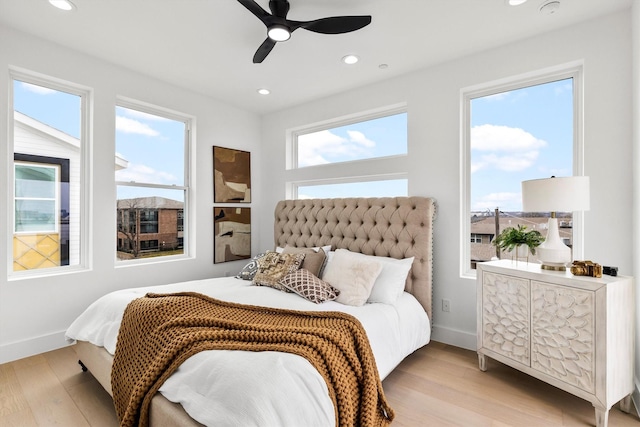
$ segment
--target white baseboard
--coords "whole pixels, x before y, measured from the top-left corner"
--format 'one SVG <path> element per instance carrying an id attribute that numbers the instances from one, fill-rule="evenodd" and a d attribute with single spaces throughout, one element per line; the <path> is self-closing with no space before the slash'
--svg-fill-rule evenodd
<path id="1" fill-rule="evenodd" d="M 69 344 L 65 339 L 65 330 L 56 332 L 38 337 L 2 345 L 0 347 L 0 364 L 16 360 L 35 355 L 67 346 Z"/>
<path id="2" fill-rule="evenodd" d="M 431 340 L 440 342 L 462 348 L 475 351 L 477 348 L 476 332 L 471 333 L 450 328 L 446 328 L 437 325 L 433 325 Z"/>

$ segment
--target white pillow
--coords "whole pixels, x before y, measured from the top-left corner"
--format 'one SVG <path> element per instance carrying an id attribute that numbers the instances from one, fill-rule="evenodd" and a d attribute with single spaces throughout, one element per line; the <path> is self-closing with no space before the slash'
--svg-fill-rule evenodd
<path id="1" fill-rule="evenodd" d="M 349 251 L 345 249 L 339 249 L 335 252 L 347 251 L 355 258 L 374 260 L 381 263 L 383 267 L 373 286 L 372 290 L 367 302 L 373 303 L 376 302 L 394 305 L 404 290 L 407 277 L 414 261 L 414 257 L 399 259 L 388 257 L 373 256 Z M 332 252 L 328 261 L 329 266 L 332 261 Z M 324 275 L 323 280 L 327 281 Z"/>
<path id="2" fill-rule="evenodd" d="M 360 306 L 364 305 L 369 297 L 374 283 L 382 270 L 382 263 L 375 260 L 354 256 L 354 253 L 346 250 L 338 250 L 334 254 L 331 260 L 327 265 L 322 279 L 340 291 L 336 301 L 345 305 Z"/>

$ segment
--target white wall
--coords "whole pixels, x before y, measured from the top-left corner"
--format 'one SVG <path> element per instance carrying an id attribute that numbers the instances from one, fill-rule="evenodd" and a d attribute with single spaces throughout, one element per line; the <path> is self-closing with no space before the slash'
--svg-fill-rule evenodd
<path id="1" fill-rule="evenodd" d="M 632 7 L 632 50 L 633 54 L 632 73 L 633 90 L 632 94 L 633 104 L 632 114 L 633 132 L 633 182 L 634 190 L 633 209 L 634 227 L 632 235 L 633 247 L 633 274 L 636 279 L 636 352 L 635 375 L 635 387 L 636 391 L 633 397 L 636 409 L 640 415 L 640 285 L 638 285 L 640 278 L 640 168 L 640 2 L 635 1 Z"/>
<path id="2" fill-rule="evenodd" d="M 117 289 L 224 275 L 241 269 L 242 262 L 213 265 L 213 231 L 212 146 L 217 145 L 251 151 L 253 155 L 252 173 L 258 178 L 260 171 L 260 117 L 213 100 L 100 61 L 0 25 L 0 141 L 5 141 L 8 134 L 8 110 L 9 66 L 19 67 L 89 87 L 94 88 L 93 111 L 93 196 L 90 250 L 92 254 L 92 270 L 37 279 L 7 281 L 10 236 L 6 206 L 8 187 L 7 159 L 12 158 L 5 143 L 0 143 L 0 207 L 0 280 L 0 363 L 66 345 L 62 335 L 71 322 L 96 298 Z M 188 114 L 196 117 L 195 175 L 196 215 L 197 228 L 191 236 L 196 238 L 195 258 L 173 262 L 122 268 L 115 268 L 115 240 L 116 232 L 114 175 L 115 131 L 115 96 L 124 96 Z M 252 206 L 260 206 L 260 191 L 254 193 Z M 254 254 L 259 242 L 254 238 Z"/>
<path id="3" fill-rule="evenodd" d="M 459 278 L 460 247 L 460 89 L 580 60 L 584 65 L 584 116 L 585 174 L 591 177 L 592 209 L 585 213 L 585 256 L 601 264 L 618 266 L 622 275 L 633 275 L 631 229 L 634 192 L 632 181 L 631 48 L 631 23 L 629 12 L 625 12 L 469 56 L 465 58 L 265 116 L 263 120 L 263 150 L 271 156 L 263 162 L 264 185 L 256 190 L 262 194 L 265 212 L 272 212 L 277 201 L 285 197 L 285 183 L 294 173 L 285 169 L 285 137 L 287 129 L 403 102 L 408 104 L 408 158 L 401 160 L 409 174 L 409 195 L 434 196 L 438 204 L 438 215 L 435 223 L 434 312 L 434 339 L 475 350 L 476 308 L 475 280 Z M 261 243 L 272 244 L 271 214 L 261 216 Z M 368 173 L 356 164 L 349 164 L 344 170 L 354 175 Z M 441 298 L 451 299 L 451 312 L 440 311 Z"/>

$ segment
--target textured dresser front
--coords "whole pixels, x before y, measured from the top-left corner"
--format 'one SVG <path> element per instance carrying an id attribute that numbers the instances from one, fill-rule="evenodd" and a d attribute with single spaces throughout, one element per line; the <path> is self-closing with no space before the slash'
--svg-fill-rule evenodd
<path id="1" fill-rule="evenodd" d="M 481 331 L 483 348 L 528 366 L 530 365 L 530 288 L 530 280 L 489 272 L 485 272 L 483 276 L 482 293 L 482 326 Z"/>
<path id="2" fill-rule="evenodd" d="M 630 412 L 633 387 L 633 280 L 626 276 L 594 278 L 573 276 L 568 272 L 543 272 L 538 265 L 523 263 L 519 266 L 507 261 L 496 261 L 477 265 L 477 348 L 480 370 L 487 371 L 487 358 L 491 358 L 515 368 L 591 402 L 594 406 L 597 427 L 607 427 L 610 406 L 620 401 L 623 412 Z"/>
<path id="3" fill-rule="evenodd" d="M 535 369 L 571 385 L 591 393 L 595 393 L 595 331 L 594 327 L 595 297 L 594 292 L 565 287 L 537 281 L 531 281 L 532 299 L 532 334 L 531 366 Z"/>

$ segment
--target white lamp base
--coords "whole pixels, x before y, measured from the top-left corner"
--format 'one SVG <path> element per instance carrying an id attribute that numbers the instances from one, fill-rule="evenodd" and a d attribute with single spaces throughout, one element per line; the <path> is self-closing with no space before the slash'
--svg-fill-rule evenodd
<path id="1" fill-rule="evenodd" d="M 566 265 L 571 262 L 572 258 L 571 249 L 563 243 L 559 235 L 558 223 L 557 218 L 549 218 L 548 223 L 548 230 L 546 239 L 536 250 L 538 254 L 538 258 L 542 264 L 540 268 L 544 269 L 558 271 L 566 271 Z"/>

